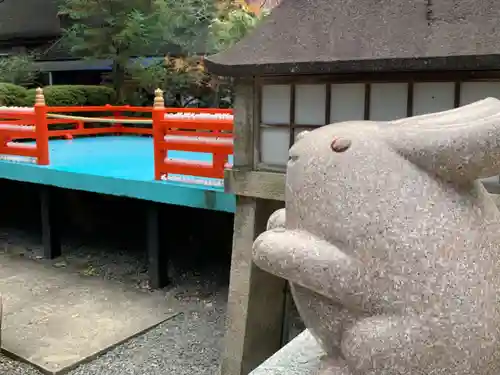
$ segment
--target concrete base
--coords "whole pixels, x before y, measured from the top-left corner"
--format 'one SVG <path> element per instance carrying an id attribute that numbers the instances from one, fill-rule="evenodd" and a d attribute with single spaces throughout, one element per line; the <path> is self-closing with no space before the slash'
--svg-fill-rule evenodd
<path id="1" fill-rule="evenodd" d="M 320 360 L 325 354 L 317 342 L 307 329 L 253 371 L 249 375 L 316 375 L 320 369 Z"/>
<path id="2" fill-rule="evenodd" d="M 130 338 L 141 333 L 174 316 L 174 311 L 178 309 L 176 303 L 165 298 L 165 294 L 160 292 L 149 293 L 132 290 L 121 284 L 90 277 L 83 277 L 66 270 L 3 254 L 0 257 L 0 294 L 3 300 L 4 312 L 2 348 L 7 354 L 33 364 L 45 373 L 56 374 L 66 371 L 104 352 Z"/>

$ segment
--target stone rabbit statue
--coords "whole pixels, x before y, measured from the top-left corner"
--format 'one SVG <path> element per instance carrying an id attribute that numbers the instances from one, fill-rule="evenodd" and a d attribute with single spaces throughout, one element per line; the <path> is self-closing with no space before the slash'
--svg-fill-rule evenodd
<path id="1" fill-rule="evenodd" d="M 268 223 L 268 230 L 256 239 L 253 250 L 254 260 L 258 267 L 290 281 L 295 302 L 306 325 L 328 355 L 323 360 L 321 375 L 498 375 L 500 369 L 500 213 L 478 179 L 500 174 L 500 101 L 489 98 L 454 110 L 389 122 L 347 122 L 328 125 L 302 135 L 290 150 L 286 181 L 286 208 L 273 213 Z"/>

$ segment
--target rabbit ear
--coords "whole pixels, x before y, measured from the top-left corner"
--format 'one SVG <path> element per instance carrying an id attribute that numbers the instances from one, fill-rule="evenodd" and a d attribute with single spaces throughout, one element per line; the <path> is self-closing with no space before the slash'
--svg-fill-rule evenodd
<path id="1" fill-rule="evenodd" d="M 392 148 L 419 167 L 437 175 L 446 180 L 462 183 L 500 174 L 500 101 L 495 99 L 487 99 L 482 101 L 450 111 L 405 119 L 404 121 L 392 122 L 387 129 L 388 141 Z"/>
<path id="2" fill-rule="evenodd" d="M 296 141 L 298 141 L 302 139 L 309 133 L 311 132 L 307 130 L 304 130 L 299 133 L 298 133 L 296 137 Z"/>
<path id="3" fill-rule="evenodd" d="M 438 127 L 448 126 L 452 126 L 458 123 L 463 123 L 491 116 L 497 114 L 499 109 L 500 100 L 491 97 L 470 104 L 453 109 L 445 111 L 416 116 L 400 119 L 401 120 L 390 121 L 390 125 L 402 126 L 429 127 L 440 126 Z"/>

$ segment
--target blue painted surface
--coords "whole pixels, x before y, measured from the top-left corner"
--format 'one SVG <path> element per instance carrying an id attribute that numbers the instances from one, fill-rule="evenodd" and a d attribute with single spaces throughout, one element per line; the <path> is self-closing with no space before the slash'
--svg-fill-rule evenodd
<path id="1" fill-rule="evenodd" d="M 50 166 L 42 166 L 30 163 L 0 160 L 0 178 L 50 185 L 66 188 L 147 200 L 158 202 L 230 212 L 235 212 L 235 196 L 223 192 L 223 187 L 218 187 L 170 181 L 154 181 L 153 143 L 151 138 L 135 136 L 108 136 L 104 137 L 89 137 L 70 140 L 50 140 Z M 211 160 L 211 154 L 171 151 L 168 156 L 177 159 L 181 159 L 207 161 Z"/>

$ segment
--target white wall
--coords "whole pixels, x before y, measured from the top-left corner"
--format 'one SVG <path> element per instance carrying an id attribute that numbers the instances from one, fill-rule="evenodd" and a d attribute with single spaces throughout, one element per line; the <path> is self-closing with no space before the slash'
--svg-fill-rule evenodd
<path id="1" fill-rule="evenodd" d="M 454 108 L 457 101 L 463 105 L 488 97 L 500 98 L 500 82 L 461 82 L 458 99 L 455 82 L 416 82 L 411 85 L 407 83 L 361 83 L 295 84 L 295 105 L 292 113 L 292 96 L 293 90 L 291 84 L 282 84 L 264 85 L 262 89 L 259 137 L 260 141 L 260 152 L 259 161 L 267 165 L 283 166 L 287 163 L 290 138 L 295 139 L 298 133 L 309 128 L 342 121 L 367 119 L 378 121 L 386 121 L 416 115 L 442 111 Z M 291 138 L 289 124 L 292 122 L 296 125 Z M 365 113 L 367 108 L 370 113 Z"/>

